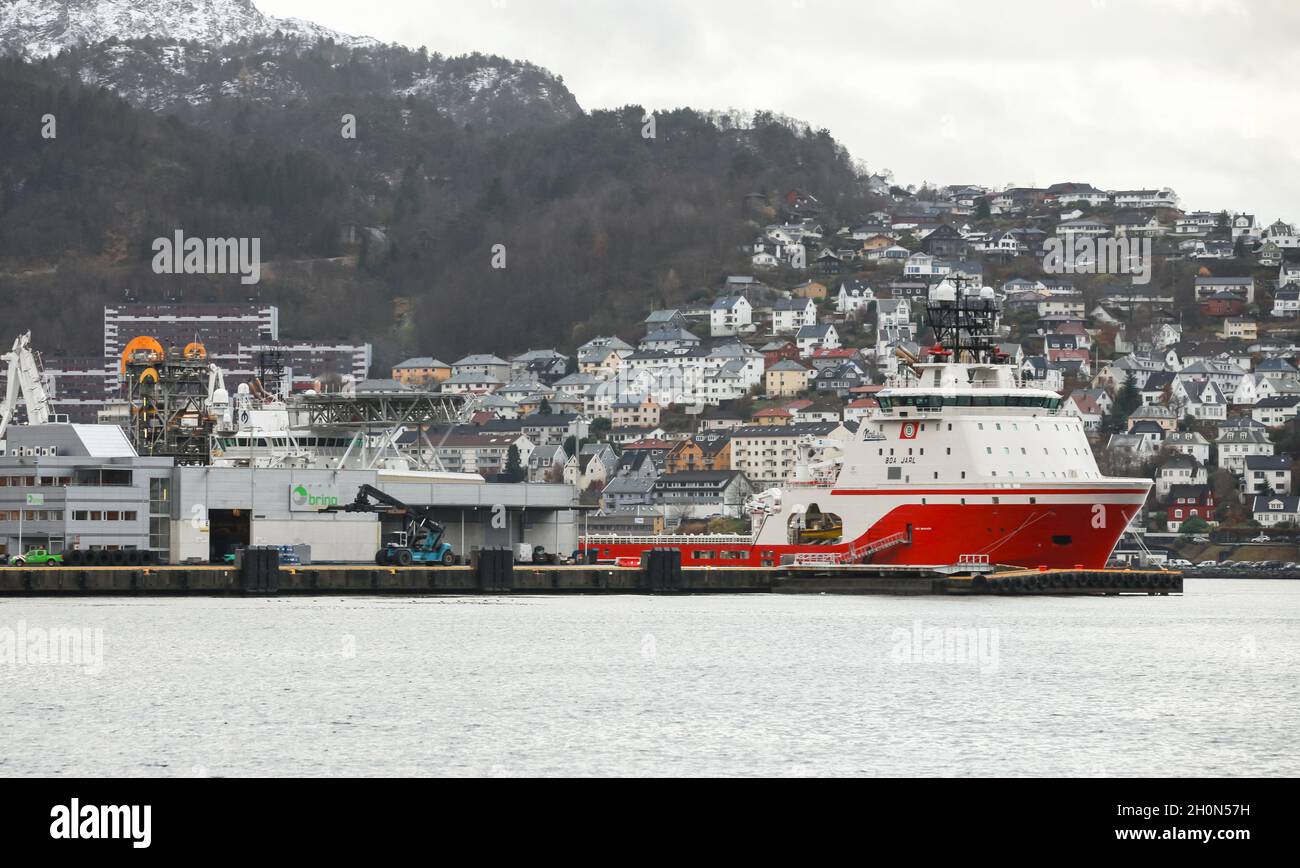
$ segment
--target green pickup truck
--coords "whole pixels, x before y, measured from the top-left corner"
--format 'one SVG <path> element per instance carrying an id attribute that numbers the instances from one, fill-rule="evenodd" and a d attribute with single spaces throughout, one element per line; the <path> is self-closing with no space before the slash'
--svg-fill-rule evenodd
<path id="1" fill-rule="evenodd" d="M 34 565 L 55 566 L 63 565 L 63 554 L 53 554 L 42 548 L 36 548 L 28 551 L 23 554 L 14 556 L 10 562 L 14 566 Z"/>

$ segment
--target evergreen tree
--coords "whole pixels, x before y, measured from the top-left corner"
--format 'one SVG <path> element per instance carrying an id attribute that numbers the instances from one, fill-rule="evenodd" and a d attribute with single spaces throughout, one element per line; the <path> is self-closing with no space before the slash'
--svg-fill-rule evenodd
<path id="1" fill-rule="evenodd" d="M 523 470 L 519 451 L 517 445 L 513 444 L 508 449 L 505 466 L 502 475 L 507 482 L 518 482 L 523 480 Z"/>
<path id="2" fill-rule="evenodd" d="M 1130 379 L 1121 388 L 1115 399 L 1111 412 L 1106 421 L 1106 430 L 1113 432 L 1122 432 L 1127 426 L 1128 417 L 1141 405 L 1141 397 L 1138 391 Z"/>

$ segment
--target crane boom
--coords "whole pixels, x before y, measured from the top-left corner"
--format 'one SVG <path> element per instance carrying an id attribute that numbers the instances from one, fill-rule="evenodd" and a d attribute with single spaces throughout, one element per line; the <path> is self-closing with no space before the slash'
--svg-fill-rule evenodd
<path id="1" fill-rule="evenodd" d="M 31 332 L 21 333 L 15 340 L 11 350 L 0 357 L 7 364 L 7 378 L 6 399 L 0 415 L 0 441 L 4 438 L 7 429 L 12 420 L 16 407 L 17 399 L 20 393 L 26 404 L 29 424 L 39 425 L 51 422 L 52 410 L 51 403 L 42 383 L 36 358 L 30 346 Z"/>
<path id="2" fill-rule="evenodd" d="M 362 484 L 353 502 L 325 508 L 322 512 L 356 512 L 401 514 L 404 528 L 397 541 L 390 543 L 376 554 L 376 562 L 382 565 L 408 565 L 415 563 L 451 565 L 456 561 L 450 545 L 443 541 L 445 527 L 431 517 L 431 508 L 409 505 L 371 485 Z"/>
<path id="3" fill-rule="evenodd" d="M 404 527 L 413 545 L 416 541 L 429 537 L 436 543 L 444 535 L 444 527 L 430 516 L 428 508 L 409 505 L 369 484 L 362 484 L 353 502 L 341 506 L 327 507 L 324 511 L 362 512 L 379 513 L 400 513 L 403 517 Z"/>

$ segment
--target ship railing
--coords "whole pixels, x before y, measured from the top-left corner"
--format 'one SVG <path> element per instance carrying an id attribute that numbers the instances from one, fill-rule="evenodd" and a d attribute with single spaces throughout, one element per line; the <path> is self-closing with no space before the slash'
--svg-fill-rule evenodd
<path id="1" fill-rule="evenodd" d="M 843 553 L 799 553 L 794 556 L 793 564 L 798 566 L 809 565 L 835 565 L 842 562 Z"/>
<path id="2" fill-rule="evenodd" d="M 792 487 L 805 486 L 825 486 L 834 485 L 837 481 L 839 475 L 838 470 L 834 472 L 824 473 L 816 473 L 812 474 L 810 479 L 804 480 L 788 480 L 786 484 Z"/>
<path id="3" fill-rule="evenodd" d="M 615 545 L 624 544 L 666 546 L 689 545 L 751 545 L 755 542 L 753 536 L 734 534 L 683 534 L 629 535 L 605 533 L 582 536 L 581 542 L 587 545 Z"/>
<path id="4" fill-rule="evenodd" d="M 990 564 L 990 556 L 986 554 L 964 554 L 959 556 L 958 563 L 959 566 L 969 566 L 986 565 Z"/>

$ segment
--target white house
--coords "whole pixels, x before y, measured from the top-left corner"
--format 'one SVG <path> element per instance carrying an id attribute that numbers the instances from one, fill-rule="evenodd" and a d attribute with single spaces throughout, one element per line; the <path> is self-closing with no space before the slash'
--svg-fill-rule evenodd
<path id="1" fill-rule="evenodd" d="M 904 298 L 878 300 L 876 308 L 877 316 L 877 328 L 882 329 L 905 326 L 909 324 L 911 319 L 911 308 L 910 301 Z"/>
<path id="2" fill-rule="evenodd" d="M 1300 285 L 1293 283 L 1277 290 L 1274 296 L 1273 306 L 1270 312 L 1273 317 L 1289 318 L 1300 316 Z"/>
<path id="3" fill-rule="evenodd" d="M 865 311 L 871 302 L 875 301 L 875 295 L 872 288 L 860 280 L 846 280 L 840 283 L 839 291 L 836 297 L 836 309 L 838 313 L 849 315 L 858 314 Z"/>
<path id="4" fill-rule="evenodd" d="M 716 300 L 710 308 L 710 335 L 716 337 L 751 333 L 755 330 L 753 324 L 753 307 L 744 295 L 731 295 Z"/>
<path id="5" fill-rule="evenodd" d="M 1158 190 L 1151 189 L 1137 190 L 1118 190 L 1110 191 L 1110 195 L 1116 206 L 1120 208 L 1169 208 L 1174 209 L 1178 207 L 1178 196 L 1171 188 L 1162 188 Z"/>
<path id="6" fill-rule="evenodd" d="M 1251 408 L 1251 415 L 1253 419 L 1269 427 L 1280 427 L 1296 417 L 1297 409 L 1300 404 L 1300 396 L 1290 395 L 1279 395 L 1273 397 L 1260 400 Z"/>
<path id="7" fill-rule="evenodd" d="M 1219 466 L 1236 474 L 1245 474 L 1246 459 L 1256 456 L 1272 456 L 1275 452 L 1275 447 L 1263 427 L 1235 427 L 1220 429 L 1216 443 L 1218 452 L 1218 462 Z"/>
<path id="8" fill-rule="evenodd" d="M 1207 468 L 1188 455 L 1178 454 L 1167 459 L 1158 469 L 1156 475 L 1156 492 L 1159 499 L 1163 500 L 1168 497 L 1171 486 L 1184 484 L 1205 485 L 1208 479 Z"/>
<path id="9" fill-rule="evenodd" d="M 803 326 L 816 323 L 817 314 L 815 305 L 812 298 L 796 298 L 780 299 L 773 304 L 772 311 L 772 335 L 794 334 Z"/>
<path id="10" fill-rule="evenodd" d="M 1207 380 L 1197 380 L 1180 377 L 1175 380 L 1174 391 L 1174 400 L 1183 414 L 1206 420 L 1219 420 L 1226 419 L 1228 402 L 1219 388 L 1214 382 Z"/>
<path id="11" fill-rule="evenodd" d="M 1285 523 L 1294 525 L 1300 522 L 1300 497 L 1287 497 L 1275 495 L 1263 495 L 1255 497 L 1252 506 L 1252 512 L 1254 520 L 1264 527 L 1270 527 Z"/>
<path id="12" fill-rule="evenodd" d="M 801 356 L 809 356 L 817 349 L 838 349 L 840 345 L 838 334 L 833 324 L 826 323 L 814 325 L 805 325 L 796 333 L 796 342 Z"/>
<path id="13" fill-rule="evenodd" d="M 1188 456 L 1198 462 L 1205 464 L 1209 462 L 1210 444 L 1199 432 L 1172 432 L 1165 437 L 1164 447 Z"/>
<path id="14" fill-rule="evenodd" d="M 906 261 L 903 272 L 905 276 L 938 276 L 950 273 L 952 269 L 951 263 L 925 253 L 913 253 Z"/>
<path id="15" fill-rule="evenodd" d="M 1257 456 L 1246 457 L 1245 470 L 1241 478 L 1241 490 L 1244 495 L 1268 494 L 1289 495 L 1291 491 L 1292 480 L 1291 457 L 1285 455 Z"/>

